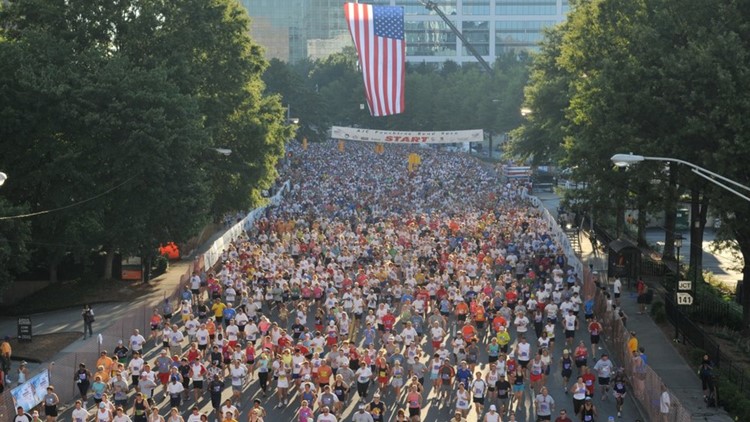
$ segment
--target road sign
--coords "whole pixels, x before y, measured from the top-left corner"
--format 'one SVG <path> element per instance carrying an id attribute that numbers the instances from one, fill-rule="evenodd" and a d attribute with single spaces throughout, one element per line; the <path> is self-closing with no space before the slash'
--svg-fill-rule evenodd
<path id="1" fill-rule="evenodd" d="M 693 297 L 690 293 L 684 292 L 678 292 L 676 293 L 677 297 L 677 305 L 692 305 L 693 303 Z"/>
<path id="2" fill-rule="evenodd" d="M 32 323 L 31 318 L 27 316 L 17 318 L 17 323 L 18 333 L 17 338 L 19 341 L 32 342 Z"/>
<path id="3" fill-rule="evenodd" d="M 683 291 L 692 291 L 692 281 L 688 281 L 690 280 L 686 281 L 678 281 L 678 290 Z"/>

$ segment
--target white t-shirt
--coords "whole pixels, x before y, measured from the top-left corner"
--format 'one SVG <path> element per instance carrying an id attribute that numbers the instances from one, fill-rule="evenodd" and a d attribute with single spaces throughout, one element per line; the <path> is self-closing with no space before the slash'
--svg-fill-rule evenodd
<path id="1" fill-rule="evenodd" d="M 197 341 L 198 345 L 207 345 L 209 340 L 209 333 L 207 329 L 198 329 L 196 333 Z"/>
<path id="2" fill-rule="evenodd" d="M 371 369 L 367 366 L 363 367 L 362 367 L 356 371 L 357 379 L 358 383 L 366 383 L 370 381 L 372 374 L 372 373 Z"/>
<path id="3" fill-rule="evenodd" d="M 481 398 L 485 397 L 484 396 L 486 387 L 486 383 L 482 380 L 478 379 L 473 382 L 471 387 L 474 397 Z"/>
<path id="4" fill-rule="evenodd" d="M 669 410 L 671 403 L 671 399 L 668 391 L 664 391 L 661 395 L 660 400 L 660 413 L 665 414 L 669 414 Z"/>
<path id="5" fill-rule="evenodd" d="M 183 392 L 184 390 L 184 386 L 179 382 L 172 383 L 170 382 L 167 386 L 167 392 L 171 395 L 177 395 Z"/>
<path id="6" fill-rule="evenodd" d="M 239 328 L 234 324 L 230 324 L 225 330 L 225 334 L 227 338 L 228 341 L 236 341 L 238 340 Z"/>
<path id="7" fill-rule="evenodd" d="M 130 341 L 131 349 L 134 351 L 138 351 L 142 350 L 145 339 L 142 335 L 138 334 L 139 335 L 133 335 L 130 337 Z"/>
<path id="8" fill-rule="evenodd" d="M 85 422 L 88 420 L 89 414 L 87 410 L 83 408 L 79 409 L 74 409 L 72 413 L 72 422 Z"/>
<path id="9" fill-rule="evenodd" d="M 232 386 L 242 386 L 244 378 L 247 373 L 247 369 L 243 364 L 238 367 L 231 365 L 230 370 L 231 380 Z M 226 412 L 221 412 L 224 413 Z"/>
<path id="10" fill-rule="evenodd" d="M 222 415 L 226 415 L 226 413 L 233 413 L 231 414 L 236 415 L 238 414 L 238 410 L 235 406 L 231 405 L 227 406 L 228 405 L 223 405 L 221 408 L 221 413 Z"/>
<path id="11" fill-rule="evenodd" d="M 405 328 L 402 332 L 402 336 L 404 340 L 405 345 L 408 346 L 415 340 L 417 336 L 417 331 L 412 327 L 408 327 L 410 328 Z"/>
<path id="12" fill-rule="evenodd" d="M 331 413 L 327 414 L 322 413 L 317 417 L 317 422 L 337 422 L 337 421 L 336 417 L 332 414 Z"/>

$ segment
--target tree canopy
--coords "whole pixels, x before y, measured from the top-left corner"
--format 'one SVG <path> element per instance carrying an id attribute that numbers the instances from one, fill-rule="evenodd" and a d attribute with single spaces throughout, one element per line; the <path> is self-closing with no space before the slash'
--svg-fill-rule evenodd
<path id="1" fill-rule="evenodd" d="M 557 159 L 572 169 L 574 179 L 587 183 L 588 188 L 573 194 L 599 218 L 614 216 L 620 224 L 626 209 L 663 208 L 667 214 L 665 256 L 671 255 L 674 232 L 674 214 L 678 195 L 689 194 L 694 207 L 692 228 L 693 242 L 699 250 L 707 204 L 723 215 L 724 230 L 737 241 L 747 264 L 750 258 L 750 204 L 692 174 L 688 167 L 649 162 L 627 169 L 614 169 L 610 159 L 613 154 L 633 152 L 638 155 L 672 157 L 695 163 L 747 185 L 750 177 L 743 164 L 750 156 L 748 102 L 744 94 L 750 87 L 749 33 L 744 2 L 651 0 L 594 0 L 575 2 L 566 22 L 548 33 L 540 54 L 535 58 L 525 100 L 532 113 L 522 126 L 514 133 L 513 150 L 541 161 Z M 745 327 L 750 331 L 750 295 L 745 295 Z M 745 265 L 745 280 L 750 280 L 750 266 Z M 691 264 L 696 265 L 696 259 L 691 252 Z"/>
<path id="2" fill-rule="evenodd" d="M 472 66 L 461 67 L 450 61 L 439 66 L 424 63 L 407 65 L 405 98 L 407 107 L 404 113 L 384 118 L 372 118 L 367 109 L 355 50 L 351 48 L 314 62 L 304 61 L 293 65 L 273 60 L 263 77 L 268 91 L 282 95 L 285 103 L 291 105 L 291 115 L 300 119 L 299 135 L 313 140 L 325 138 L 325 132 L 331 125 L 358 126 L 379 129 L 408 130 L 443 130 L 482 129 L 496 133 L 509 132 L 521 123 L 520 105 L 523 100 L 523 88 L 527 81 L 529 59 L 527 55 L 510 55 L 498 58 L 491 76 Z"/>
<path id="3" fill-rule="evenodd" d="M 28 245 L 53 269 L 69 252 L 83 255 L 101 249 L 111 257 L 115 251 L 134 256 L 154 249 L 162 242 L 187 240 L 209 219 L 229 210 L 249 209 L 261 200 L 259 192 L 271 185 L 276 176 L 276 162 L 283 154 L 285 141 L 292 136 L 278 96 L 265 95 L 261 75 L 268 65 L 259 46 L 250 39 L 248 15 L 235 0 L 185 0 L 177 2 L 158 0 L 100 1 L 95 6 L 84 0 L 10 0 L 0 13 L 0 113 L 4 123 L 0 129 L 3 146 L 0 168 L 11 176 L 0 193 L 8 203 L 34 211 L 58 208 L 106 193 L 79 206 L 29 219 L 32 242 L 17 249 L 19 256 Z M 218 155 L 213 148 L 228 148 L 234 152 L 228 157 Z M 22 230 L 15 237 L 24 238 Z"/>

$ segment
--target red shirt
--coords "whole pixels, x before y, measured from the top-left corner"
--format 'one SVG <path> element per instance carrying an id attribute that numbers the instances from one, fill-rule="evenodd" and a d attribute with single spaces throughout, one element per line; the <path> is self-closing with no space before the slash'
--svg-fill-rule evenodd
<path id="1" fill-rule="evenodd" d="M 392 330 L 396 320 L 395 316 L 389 312 L 385 315 L 382 317 L 384 328 L 387 330 Z"/>
<path id="2" fill-rule="evenodd" d="M 506 298 L 507 302 L 511 303 L 515 303 L 517 300 L 518 296 L 516 292 L 512 290 L 508 290 L 506 293 Z"/>
<path id="3" fill-rule="evenodd" d="M 581 377 L 583 381 L 586 386 L 587 394 L 590 395 L 594 395 L 596 377 L 593 373 L 589 372 L 589 373 L 582 375 Z"/>
<path id="4" fill-rule="evenodd" d="M 507 327 L 507 323 L 506 319 L 502 316 L 496 316 L 492 321 L 492 325 L 494 330 L 496 331 L 500 331 L 500 327 L 503 326 Z"/>
<path id="5" fill-rule="evenodd" d="M 201 355 L 201 354 L 200 350 L 190 348 L 192 349 L 189 349 L 186 356 L 189 362 L 191 363 L 197 360 Z"/>

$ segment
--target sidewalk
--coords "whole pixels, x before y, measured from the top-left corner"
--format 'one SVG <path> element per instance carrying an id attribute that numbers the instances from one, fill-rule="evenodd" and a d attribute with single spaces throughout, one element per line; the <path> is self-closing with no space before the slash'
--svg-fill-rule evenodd
<path id="1" fill-rule="evenodd" d="M 670 391 L 692 415 L 692 421 L 731 422 L 732 418 L 722 409 L 708 408 L 703 399 L 703 393 L 700 380 L 697 374 L 698 363 L 687 363 L 674 347 L 672 341 L 656 324 L 649 315 L 639 315 L 634 285 L 629 291 L 625 285 L 620 305 L 628 317 L 627 322 L 627 328 L 636 332 L 639 344 L 645 347 L 645 353 L 649 357 L 648 364 L 659 376 Z M 599 255 L 593 248 L 589 239 L 582 232 L 581 239 L 581 260 L 584 265 L 593 264 L 593 269 L 601 273 L 606 272 L 606 258 Z"/>

